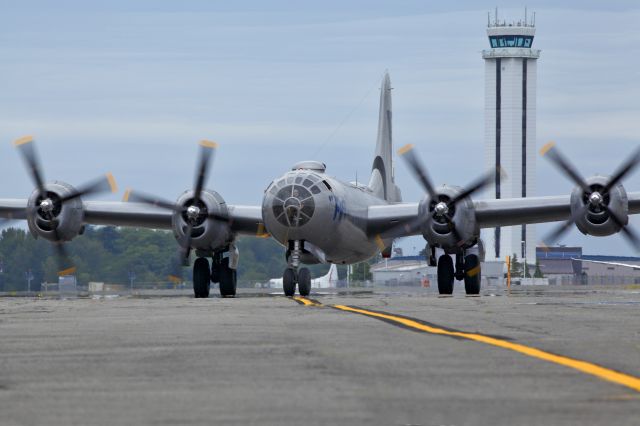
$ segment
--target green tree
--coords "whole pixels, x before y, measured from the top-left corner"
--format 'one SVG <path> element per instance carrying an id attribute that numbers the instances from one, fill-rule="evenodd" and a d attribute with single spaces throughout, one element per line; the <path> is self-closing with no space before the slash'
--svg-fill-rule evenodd
<path id="1" fill-rule="evenodd" d="M 544 278 L 544 276 L 540 268 L 540 265 L 538 260 L 536 260 L 534 276 L 534 278 Z"/>

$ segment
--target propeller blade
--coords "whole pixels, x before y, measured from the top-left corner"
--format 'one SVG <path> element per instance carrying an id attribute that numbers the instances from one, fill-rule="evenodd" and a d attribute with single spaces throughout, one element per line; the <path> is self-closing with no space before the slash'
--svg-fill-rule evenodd
<path id="1" fill-rule="evenodd" d="M 56 254 L 58 266 L 58 275 L 61 276 L 73 275 L 76 271 L 77 268 L 74 265 L 72 260 L 64 246 L 64 244 L 60 237 L 57 227 L 58 225 L 56 221 L 53 229 L 55 240 L 55 242 L 53 243 Z"/>
<path id="2" fill-rule="evenodd" d="M 543 244 L 546 246 L 550 246 L 554 244 L 558 240 L 559 240 L 562 235 L 565 234 L 574 223 L 572 219 L 570 219 L 564 222 L 563 222 L 556 227 L 543 238 Z"/>
<path id="3" fill-rule="evenodd" d="M 605 208 L 609 214 L 612 220 L 620 227 L 624 237 L 625 237 L 636 250 L 636 251 L 640 251 L 640 239 L 634 231 L 626 224 L 622 221 L 616 213 L 607 206 Z"/>
<path id="4" fill-rule="evenodd" d="M 557 226 L 554 230 L 547 234 L 547 236 L 542 240 L 544 245 L 549 246 L 554 244 L 574 223 L 578 220 L 580 216 L 584 215 L 584 214 L 588 208 L 585 204 L 574 214 L 566 221 Z"/>
<path id="5" fill-rule="evenodd" d="M 419 231 L 425 219 L 422 217 L 418 217 L 410 221 L 398 224 L 393 226 L 387 230 L 381 233 L 376 235 L 376 238 L 384 239 L 397 238 L 405 236 L 414 234 Z"/>
<path id="6" fill-rule="evenodd" d="M 183 240 L 179 242 L 179 249 L 178 253 L 179 255 L 180 265 L 184 265 L 188 259 L 191 247 L 193 225 L 190 221 L 185 232 L 185 236 Z"/>
<path id="7" fill-rule="evenodd" d="M 107 173 L 106 175 L 89 182 L 79 187 L 74 192 L 61 198 L 59 202 L 63 203 L 77 198 L 86 195 L 110 191 L 114 193 L 117 191 L 117 185 L 112 173 Z"/>
<path id="8" fill-rule="evenodd" d="M 541 155 L 545 156 L 563 172 L 567 176 L 587 194 L 591 193 L 591 190 L 584 179 L 568 160 L 563 156 L 555 145 L 555 142 L 548 142 L 540 151 Z"/>
<path id="9" fill-rule="evenodd" d="M 123 201 L 128 202 L 139 202 L 148 204 L 152 205 L 169 210 L 180 212 L 184 211 L 184 207 L 173 202 L 151 195 L 127 189 L 123 197 Z"/>
<path id="10" fill-rule="evenodd" d="M 465 190 L 452 199 L 448 204 L 451 206 L 456 204 L 460 201 L 470 196 L 474 193 L 482 189 L 493 182 L 495 179 L 495 172 L 491 171 L 477 179 Z M 497 173 L 502 173 L 499 169 Z"/>
<path id="11" fill-rule="evenodd" d="M 194 188 L 194 199 L 196 202 L 200 200 L 200 196 L 207 178 L 208 174 L 209 165 L 215 149 L 219 146 L 217 143 L 210 141 L 204 140 L 200 142 L 201 149 L 198 168 Z"/>
<path id="12" fill-rule="evenodd" d="M 427 173 L 425 168 L 420 161 L 413 150 L 413 145 L 408 144 L 398 150 L 398 154 L 402 156 L 408 164 L 412 172 L 420 182 L 431 199 L 436 199 L 437 197 L 434 187 Z"/>
<path id="13" fill-rule="evenodd" d="M 42 169 L 34 144 L 34 140 L 32 136 L 25 136 L 18 139 L 13 143 L 19 150 L 27 167 L 39 194 L 45 194 L 44 181 L 42 173 Z"/>
<path id="14" fill-rule="evenodd" d="M 606 193 L 630 172 L 637 167 L 640 162 L 640 148 L 638 148 L 614 174 L 604 188 L 602 193 Z"/>
<path id="15" fill-rule="evenodd" d="M 455 238 L 458 246 L 462 246 L 464 243 L 462 237 L 457 230 L 455 226 L 455 221 L 454 223 L 452 219 L 448 214 L 444 214 L 443 216 Z"/>

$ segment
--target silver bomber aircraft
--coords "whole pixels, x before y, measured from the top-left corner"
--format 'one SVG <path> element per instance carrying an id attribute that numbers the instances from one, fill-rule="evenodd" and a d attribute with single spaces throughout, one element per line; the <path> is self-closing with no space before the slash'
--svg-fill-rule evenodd
<path id="1" fill-rule="evenodd" d="M 319 263 L 348 264 L 364 261 L 379 253 L 389 257 L 394 238 L 421 234 L 427 242 L 427 254 L 430 264 L 437 267 L 439 292 L 443 294 L 452 294 L 454 280 L 464 281 L 467 294 L 478 294 L 480 290 L 480 262 L 484 255 L 480 237 L 480 229 L 524 224 L 563 221 L 545 240 L 553 241 L 575 224 L 583 234 L 605 236 L 620 232 L 637 248 L 640 244 L 636 235 L 628 226 L 628 215 L 640 213 L 640 192 L 627 194 L 620 181 L 640 162 L 640 151 L 635 152 L 612 176 L 595 176 L 584 179 L 553 144 L 547 144 L 541 151 L 576 184 L 570 195 L 503 199 L 472 200 L 471 196 L 498 177 L 501 170 L 492 171 L 465 188 L 447 185 L 435 186 L 409 145 L 398 150 L 426 192 L 420 202 L 403 203 L 393 175 L 391 88 L 387 73 L 382 81 L 377 140 L 370 179 L 367 185 L 344 182 L 328 175 L 324 164 L 316 161 L 303 161 L 272 182 L 265 191 L 261 206 L 228 205 L 219 193 L 205 188 L 209 163 L 217 145 L 208 141 L 202 141 L 194 188 L 186 191 L 173 202 L 128 189 L 122 202 L 87 201 L 82 199 L 93 194 L 115 188 L 113 177 L 108 175 L 77 188 L 63 182 L 44 183 L 32 137 L 28 136 L 15 141 L 36 187 L 28 199 L 0 199 L 0 216 L 9 219 L 26 219 L 31 233 L 54 243 L 58 252 L 60 275 L 73 274 L 74 270 L 63 245 L 83 232 L 84 224 L 141 227 L 172 230 L 179 245 L 179 262 L 188 265 L 190 252 L 194 249 L 193 282 L 195 297 L 208 297 L 211 282 L 219 283 L 221 296 L 233 296 L 236 292 L 236 272 L 239 256 L 235 241 L 240 234 L 274 238 L 283 246 L 288 265 L 283 274 L 284 294 L 293 296 L 297 287 L 302 296 L 310 294 L 311 280 L 309 270 L 301 265 Z"/>

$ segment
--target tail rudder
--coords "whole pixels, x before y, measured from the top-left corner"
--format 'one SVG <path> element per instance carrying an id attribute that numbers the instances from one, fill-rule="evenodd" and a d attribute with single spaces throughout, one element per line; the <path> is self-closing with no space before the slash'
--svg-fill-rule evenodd
<path id="1" fill-rule="evenodd" d="M 396 202 L 401 201 L 401 194 L 394 181 L 392 133 L 392 112 L 391 91 L 392 89 L 389 75 L 387 71 L 383 78 L 381 90 L 378 131 L 375 154 L 369 186 L 379 197 L 389 201 Z"/>

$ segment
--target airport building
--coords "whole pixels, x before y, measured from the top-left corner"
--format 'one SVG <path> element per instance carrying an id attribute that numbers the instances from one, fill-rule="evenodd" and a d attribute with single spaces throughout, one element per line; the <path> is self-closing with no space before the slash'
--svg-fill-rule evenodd
<path id="1" fill-rule="evenodd" d="M 537 62 L 541 51 L 532 48 L 535 34 L 535 16 L 529 17 L 525 11 L 524 20 L 510 22 L 498 19 L 497 9 L 493 17 L 489 16 L 487 32 L 490 49 L 481 51 L 485 64 L 485 161 L 487 169 L 495 171 L 495 182 L 490 186 L 487 194 L 488 198 L 517 198 L 535 195 L 536 161 L 536 94 Z M 528 264 L 534 264 L 536 260 L 536 244 L 535 225 L 522 225 L 484 230 L 482 237 L 486 246 L 486 261 L 504 261 L 506 256 L 516 255 L 521 259 L 526 257 Z"/>
<path id="2" fill-rule="evenodd" d="M 592 255 L 583 255 L 581 247 L 561 246 L 555 247 L 537 247 L 537 256 L 540 269 L 551 285 L 573 284 L 596 285 L 640 284 L 640 257 Z"/>
<path id="3" fill-rule="evenodd" d="M 384 259 L 380 262 L 370 266 L 370 271 L 372 274 L 372 281 L 375 285 L 394 286 L 398 286 L 402 285 L 407 286 L 428 286 L 432 283 L 437 286 L 437 272 L 435 267 L 429 267 L 424 256 L 397 256 L 389 259 Z"/>

